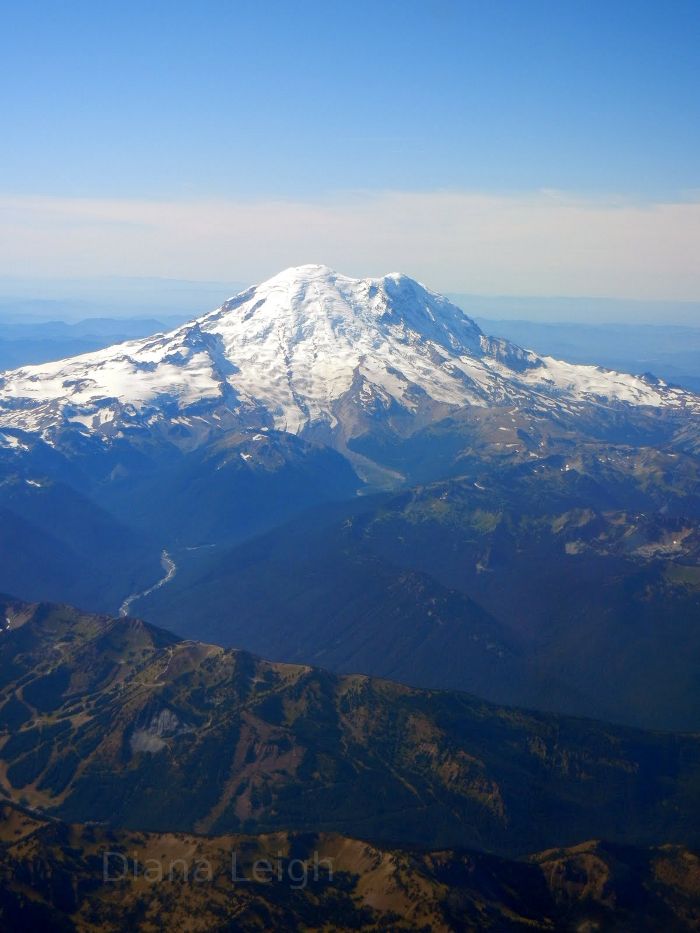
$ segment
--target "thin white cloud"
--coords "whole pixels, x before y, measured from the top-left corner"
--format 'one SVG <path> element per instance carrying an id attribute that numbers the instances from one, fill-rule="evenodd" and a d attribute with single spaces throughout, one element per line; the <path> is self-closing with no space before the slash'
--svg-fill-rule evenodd
<path id="1" fill-rule="evenodd" d="M 359 192 L 316 201 L 156 201 L 0 196 L 0 275 L 71 276 L 119 275 L 257 281 L 287 266 L 309 262 L 323 262 L 349 274 L 376 275 L 401 270 L 442 291 L 490 294 L 577 295 L 697 301 L 700 297 L 700 201 L 639 203 L 620 198 L 587 199 L 560 192 L 545 191 L 518 195 L 490 195 L 451 191 L 423 192 Z"/>

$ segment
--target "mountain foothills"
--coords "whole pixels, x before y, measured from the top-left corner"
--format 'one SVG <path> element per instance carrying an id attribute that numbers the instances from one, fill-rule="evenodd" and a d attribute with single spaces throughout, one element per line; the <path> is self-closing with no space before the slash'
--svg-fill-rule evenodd
<path id="1" fill-rule="evenodd" d="M 429 686 L 472 690 L 491 699 L 666 728 L 697 729 L 700 706 L 697 673 L 700 656 L 700 583 L 697 499 L 683 490 L 698 488 L 695 458 L 657 451 L 626 449 L 561 442 L 550 437 L 547 445 L 562 450 L 540 460 L 536 468 L 474 462 L 473 472 L 391 495 L 362 498 L 354 510 L 327 507 L 301 517 L 267 535 L 210 559 L 206 572 L 185 566 L 173 583 L 144 600 L 140 610 L 185 634 L 191 617 L 200 615 L 200 637 L 246 646 L 281 659 L 305 661 L 343 670 L 358 670 Z M 264 584 L 271 576 L 276 583 L 271 591 Z"/>
<path id="2" fill-rule="evenodd" d="M 6 372 L 0 376 L 0 588 L 30 600 L 69 601 L 100 612 L 136 612 L 189 638 L 205 639 L 304 664 L 402 679 L 416 686 L 472 690 L 492 700 L 658 728 L 700 730 L 700 549 L 700 397 L 653 377 L 565 363 L 487 336 L 456 306 L 403 275 L 355 281 L 320 265 L 288 270 L 224 303 L 220 308 L 178 329 L 65 360 Z"/>
<path id="3" fill-rule="evenodd" d="M 592 842 L 565 849 L 549 850 L 517 862 L 463 850 L 417 851 L 373 844 L 332 833 L 205 837 L 184 833 L 146 833 L 67 824 L 39 817 L 24 809 L 5 803 L 0 806 L 0 915 L 12 930 L 100 931 L 115 933 L 125 930 L 249 930 L 253 931 L 400 930 L 461 931 L 465 933 L 605 929 L 643 933 L 696 930 L 700 867 L 697 855 L 678 845 L 644 849 Z"/>
<path id="4" fill-rule="evenodd" d="M 363 676 L 336 676 L 311 667 L 267 662 L 244 652 L 184 640 L 139 621 L 84 614 L 65 606 L 1 600 L 0 658 L 0 928 L 11 930 L 238 929 L 347 930 L 694 930 L 700 917 L 700 862 L 693 848 L 700 840 L 700 736 L 658 734 L 500 707 L 464 694 L 418 690 Z"/>
<path id="5" fill-rule="evenodd" d="M 661 841 L 688 845 L 700 842 L 700 736 L 651 732 L 493 705 L 467 694 L 422 690 L 360 675 L 335 675 L 317 668 L 264 661 L 245 652 L 182 639 L 137 620 L 88 615 L 68 607 L 3 599 L 1 608 L 6 627 L 0 639 L 0 763 L 0 786 L 6 798 L 67 821 L 97 821 L 128 829 L 207 833 L 298 831 L 331 831 L 387 842 L 484 848 L 508 857 L 601 836 L 621 844 L 650 845 Z"/>

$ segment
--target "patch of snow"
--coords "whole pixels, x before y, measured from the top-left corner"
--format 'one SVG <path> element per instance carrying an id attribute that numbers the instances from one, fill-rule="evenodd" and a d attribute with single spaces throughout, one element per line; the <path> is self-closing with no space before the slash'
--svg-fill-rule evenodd
<path id="1" fill-rule="evenodd" d="M 29 448 L 27 444 L 23 443 L 20 439 L 13 435 L 0 433 L 0 447 L 8 449 L 23 450 L 28 450 Z"/>

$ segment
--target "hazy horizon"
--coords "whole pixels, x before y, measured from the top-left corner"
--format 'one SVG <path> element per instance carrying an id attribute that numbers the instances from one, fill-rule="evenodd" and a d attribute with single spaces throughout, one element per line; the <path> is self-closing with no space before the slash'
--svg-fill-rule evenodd
<path id="1" fill-rule="evenodd" d="M 0 276 L 0 319 L 14 323 L 36 323 L 60 320 L 71 322 L 102 316 L 115 317 L 175 317 L 200 316 L 256 282 L 196 280 L 149 276 L 122 277 L 118 276 L 42 279 Z M 607 324 L 700 327 L 700 302 L 651 300 L 565 295 L 523 295 L 479 294 L 466 291 L 443 290 L 433 282 L 425 281 L 426 286 L 447 296 L 470 316 L 494 320 L 508 320 L 563 324 Z"/>

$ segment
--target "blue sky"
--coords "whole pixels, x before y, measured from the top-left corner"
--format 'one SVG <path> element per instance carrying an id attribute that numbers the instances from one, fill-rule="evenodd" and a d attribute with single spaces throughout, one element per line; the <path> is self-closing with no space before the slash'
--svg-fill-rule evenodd
<path id="1" fill-rule="evenodd" d="M 59 274 L 79 275 L 81 259 L 98 273 L 221 278 L 225 259 L 207 262 L 206 233 L 182 270 L 183 246 L 170 255 L 167 237 L 140 245 L 154 250 L 153 263 L 133 262 L 127 240 L 130 226 L 142 228 L 147 204 L 188 205 L 230 205 L 233 217 L 243 204 L 259 204 L 269 224 L 275 220 L 266 207 L 281 201 L 298 205 L 297 220 L 283 212 L 290 260 L 324 260 L 324 256 L 295 255 L 295 225 L 306 222 L 305 210 L 342 204 L 373 225 L 375 212 L 387 211 L 386 194 L 484 197 L 519 204 L 543 196 L 615 211 L 697 203 L 700 190 L 700 2 L 534 0 L 387 0 L 148 2 L 27 1 L 3 4 L 0 19 L 0 100 L 4 140 L 0 154 L 0 193 L 24 244 L 5 229 L 14 246 L 0 274 Z M 473 278 L 468 262 L 461 274 L 452 256 L 435 284 L 452 290 L 581 294 L 581 283 L 546 275 L 546 257 L 540 256 L 542 270 L 530 280 L 511 276 Z M 691 277 L 679 290 L 677 267 L 660 267 L 651 295 L 671 298 L 700 299 L 700 282 Z M 265 263 L 231 257 L 230 279 L 246 280 L 266 271 Z M 50 213 L 59 251 L 54 254 L 44 232 L 34 241 L 29 228 L 47 226 L 42 210 Z M 52 199 L 58 199 L 74 249 L 68 256 Z M 85 244 L 74 234 L 88 204 L 94 212 Z M 133 220 L 108 208 L 101 215 L 99 204 L 134 203 Z M 425 204 L 414 217 L 427 239 L 433 214 Z M 626 289 L 609 282 L 621 297 L 645 297 L 650 285 Z M 267 248 L 263 222 L 252 225 L 259 255 Z M 279 229 L 275 231 L 274 261 L 285 261 L 286 253 Z M 349 250 L 346 271 L 358 271 L 364 257 Z M 320 251 L 329 237 L 317 217 L 317 243 Z M 526 236 L 527 211 L 512 222 Z M 605 276 L 597 287 L 593 268 L 593 293 L 605 293 Z M 119 248 L 114 225 L 121 225 L 124 249 Z M 504 251 L 501 233 L 493 247 Z"/>

